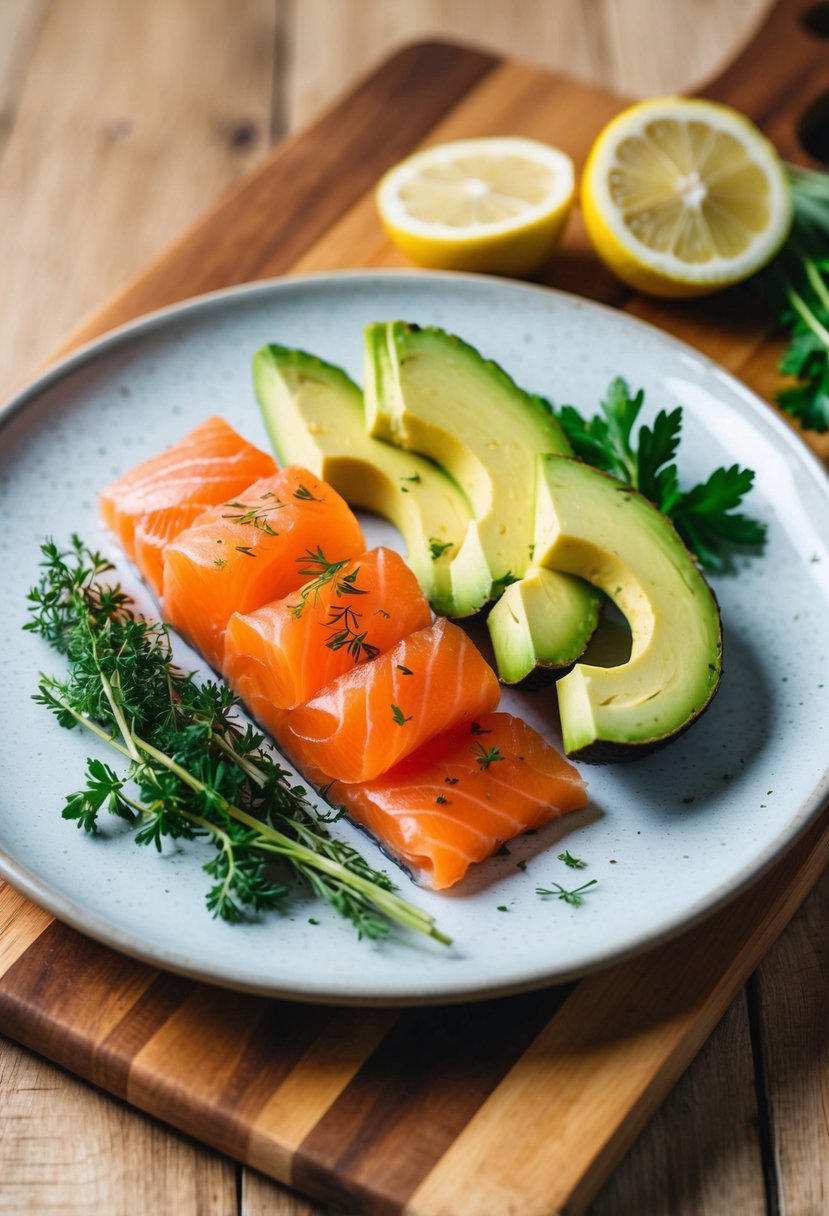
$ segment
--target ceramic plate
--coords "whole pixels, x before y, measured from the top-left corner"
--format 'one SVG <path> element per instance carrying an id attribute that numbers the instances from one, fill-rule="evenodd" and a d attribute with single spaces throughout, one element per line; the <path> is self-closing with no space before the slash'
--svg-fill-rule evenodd
<path id="1" fill-rule="evenodd" d="M 816 814 L 829 789 L 826 749 L 817 745 L 829 702 L 829 484 L 817 460 L 744 386 L 691 349 L 621 313 L 544 289 L 467 276 L 357 273 L 266 283 L 205 297 L 146 318 L 99 341 L 48 373 L 11 403 L 0 431 L 0 499 L 6 524 L 0 543 L 4 727 L 0 735 L 0 872 L 29 897 L 80 930 L 142 959 L 207 980 L 276 996 L 343 1002 L 442 1001 L 508 992 L 564 980 L 647 948 L 707 915 L 764 871 Z M 22 632 L 26 591 L 37 577 L 38 543 L 46 533 L 64 541 L 72 530 L 118 556 L 96 519 L 97 489 L 183 434 L 210 413 L 219 413 L 254 442 L 267 443 L 250 385 L 250 354 L 268 340 L 312 350 L 361 377 L 361 325 L 397 317 L 451 329 L 503 364 L 521 385 L 592 412 L 613 375 L 645 388 L 647 419 L 661 407 L 684 406 L 683 478 L 702 479 L 716 464 L 742 463 L 758 471 L 749 509 L 769 524 L 764 555 L 738 559 L 735 573 L 713 580 L 725 623 L 724 677 L 713 706 L 685 737 L 651 757 L 625 766 L 584 767 L 590 790 L 589 808 L 511 846 L 447 895 L 430 894 L 399 873 L 401 891 L 434 913 L 453 947 L 403 937 L 377 944 L 358 940 L 350 926 L 307 902 L 241 927 L 212 921 L 205 908 L 202 845 L 175 846 L 161 856 L 136 846 L 116 821 L 93 839 L 59 817 L 64 796 L 79 784 L 86 756 L 97 753 L 91 738 L 63 730 L 31 698 L 40 670 L 60 670 L 60 661 L 42 641 Z M 555 743 L 559 738 L 554 692 L 504 693 L 502 706 L 525 716 Z M 598 879 L 581 908 L 538 898 L 536 886 L 574 885 Z M 391 865 L 361 833 L 341 822 L 334 828 L 357 843 L 375 865 Z M 370 543 L 395 543 L 396 533 L 378 521 L 366 521 Z M 571 872 L 556 857 L 565 847 L 588 862 L 586 870 Z M 198 659 L 181 645 L 180 662 L 197 667 Z M 128 587 L 143 592 L 122 565 Z"/>

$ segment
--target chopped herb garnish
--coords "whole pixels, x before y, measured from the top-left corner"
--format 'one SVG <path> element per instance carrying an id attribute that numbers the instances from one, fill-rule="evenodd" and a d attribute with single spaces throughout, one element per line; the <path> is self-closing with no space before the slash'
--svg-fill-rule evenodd
<path id="1" fill-rule="evenodd" d="M 598 880 L 594 879 L 573 890 L 567 890 L 557 883 L 553 883 L 552 889 L 537 887 L 535 892 L 543 898 L 551 897 L 560 899 L 574 907 L 581 906 L 584 901 L 584 893 L 590 888 L 597 884 Z"/>
<path id="2" fill-rule="evenodd" d="M 527 864 L 528 864 L 526 860 L 519 860 L 516 864 L 516 868 L 524 873 L 527 869 Z"/>
<path id="3" fill-rule="evenodd" d="M 452 785 L 457 784 L 460 778 L 448 776 L 444 778 L 445 783 Z"/>
<path id="4" fill-rule="evenodd" d="M 313 604 L 317 604 L 320 591 L 331 582 L 335 582 L 335 592 L 338 596 L 365 594 L 364 590 L 354 586 L 359 572 L 359 566 L 348 575 L 339 577 L 340 573 L 350 562 L 350 557 L 333 563 L 329 561 L 320 547 L 315 551 L 309 550 L 296 561 L 300 566 L 299 575 L 311 580 L 300 589 L 300 601 L 290 606 L 290 610 L 295 617 L 299 618 L 309 598 Z"/>
<path id="5" fill-rule="evenodd" d="M 407 477 L 401 477 L 401 480 L 408 482 L 417 484 L 421 483 L 421 475 L 417 473 Z"/>
<path id="6" fill-rule="evenodd" d="M 271 513 L 283 509 L 286 505 L 271 492 L 267 492 L 261 496 L 260 501 L 270 500 L 266 506 L 247 504 L 239 501 L 229 502 L 223 505 L 236 509 L 237 514 L 224 514 L 222 518 L 241 524 L 248 524 L 270 536 L 277 536 L 278 534 L 268 521 L 268 517 Z"/>
<path id="7" fill-rule="evenodd" d="M 557 859 L 565 863 L 569 868 L 578 870 L 586 868 L 587 863 L 582 859 L 573 855 L 568 850 L 557 855 Z"/>
<path id="8" fill-rule="evenodd" d="M 244 555 L 252 558 L 256 558 L 256 553 L 248 546 L 235 546 L 236 551 Z"/>
<path id="9" fill-rule="evenodd" d="M 405 676 L 410 676 L 414 674 L 412 670 L 401 664 L 397 664 L 396 669 L 401 672 Z"/>
<path id="10" fill-rule="evenodd" d="M 496 907 L 499 912 L 508 912 L 508 907 L 504 905 L 500 905 Z"/>
<path id="11" fill-rule="evenodd" d="M 448 803 L 448 799 L 442 794 L 439 794 L 434 801 L 438 804 L 444 804 Z"/>
<path id="12" fill-rule="evenodd" d="M 472 735 L 481 735 L 489 733 L 493 733 L 491 729 L 482 728 L 480 724 L 476 721 L 474 721 L 470 724 L 469 733 Z"/>
<path id="13" fill-rule="evenodd" d="M 404 716 L 403 712 L 400 707 L 392 703 L 391 705 L 392 715 L 394 722 L 399 725 L 403 725 L 412 719 L 412 715 Z"/>
<path id="14" fill-rule="evenodd" d="M 504 575 L 494 580 L 492 584 L 492 597 L 495 598 L 499 597 L 507 587 L 519 581 L 517 577 L 511 571 L 507 571 Z"/>
<path id="15" fill-rule="evenodd" d="M 218 570 L 224 568 L 227 564 L 227 560 L 223 558 L 215 558 L 213 564 Z"/>
<path id="16" fill-rule="evenodd" d="M 451 542 L 442 542 L 436 538 L 429 538 L 429 547 L 432 560 L 437 560 L 446 552 L 453 547 Z"/>
<path id="17" fill-rule="evenodd" d="M 505 758 L 497 747 L 489 749 L 485 749 L 481 743 L 476 743 L 470 750 L 476 757 L 478 765 L 484 770 L 488 769 L 492 763 L 499 761 L 503 761 Z"/>
<path id="18" fill-rule="evenodd" d="M 314 496 L 310 490 L 301 483 L 293 493 L 293 497 L 299 500 L 304 501 L 322 502 L 323 500 Z"/>

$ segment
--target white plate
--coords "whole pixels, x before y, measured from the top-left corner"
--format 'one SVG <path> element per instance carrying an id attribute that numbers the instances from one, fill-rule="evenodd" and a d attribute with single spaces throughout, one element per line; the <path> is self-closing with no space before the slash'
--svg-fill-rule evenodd
<path id="1" fill-rule="evenodd" d="M 563 980 L 645 949 L 708 914 L 761 873 L 815 816 L 829 789 L 826 746 L 829 697 L 829 484 L 820 466 L 789 430 L 740 383 L 687 347 L 623 314 L 544 289 L 467 276 L 359 273 L 262 284 L 212 295 L 154 315 L 97 342 L 45 375 L 12 403 L 0 433 L 0 500 L 6 525 L 0 544 L 4 726 L 0 736 L 0 872 L 29 897 L 84 932 L 145 960 L 215 982 L 278 996 L 344 1002 L 440 1001 L 507 992 Z M 305 904 L 242 927 L 213 922 L 205 909 L 201 845 L 188 845 L 159 857 L 114 824 L 94 839 L 59 818 L 64 796 L 79 784 L 86 756 L 98 752 L 94 740 L 59 728 L 46 710 L 30 702 L 40 670 L 59 670 L 62 662 L 42 641 L 22 632 L 25 592 L 37 577 L 38 541 L 47 533 L 63 541 L 72 530 L 115 553 L 96 520 L 96 492 L 104 483 L 177 438 L 209 413 L 219 412 L 254 442 L 267 444 L 250 385 L 250 355 L 267 340 L 310 349 L 360 375 L 362 323 L 397 317 L 448 327 L 502 363 L 522 385 L 592 412 L 613 375 L 646 389 L 647 418 L 661 407 L 685 406 L 682 477 L 700 479 L 717 464 L 739 462 L 758 471 L 748 509 L 770 525 L 764 557 L 738 559 L 736 575 L 715 580 L 725 625 L 725 675 L 712 707 L 685 737 L 650 758 L 623 767 L 586 767 L 591 807 L 487 862 L 450 895 L 423 893 L 401 874 L 402 892 L 431 910 L 455 942 L 451 949 L 413 939 L 367 943 L 334 915 Z M 555 742 L 559 738 L 552 690 L 531 694 L 505 693 L 502 704 L 525 715 Z M 536 885 L 575 884 L 599 879 L 580 909 L 536 896 Z M 378 865 L 389 866 L 371 843 L 347 825 L 337 824 Z M 586 871 L 569 871 L 555 856 L 565 847 L 589 861 Z M 389 538 L 390 529 L 378 523 L 368 528 L 372 541 Z"/>

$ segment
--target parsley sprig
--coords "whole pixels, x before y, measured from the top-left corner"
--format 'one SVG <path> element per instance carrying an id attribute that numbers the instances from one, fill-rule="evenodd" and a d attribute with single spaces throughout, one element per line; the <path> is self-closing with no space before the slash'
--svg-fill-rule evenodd
<path id="1" fill-rule="evenodd" d="M 87 761 L 84 785 L 67 797 L 62 814 L 88 832 L 96 832 L 100 813 L 106 811 L 136 824 L 135 843 L 162 848 L 165 839 L 191 839 L 211 844 L 215 853 L 203 867 L 213 880 L 206 903 L 214 915 L 232 922 L 286 903 L 292 892 L 292 876 L 354 924 L 361 937 L 380 938 L 394 922 L 447 943 L 430 916 L 398 897 L 388 876 L 373 869 L 353 847 L 330 836 L 300 787 L 265 748 L 263 735 L 236 719 L 238 703 L 226 685 L 210 682 L 201 684 L 175 667 L 165 626 L 134 614 L 128 596 L 106 580 L 111 565 L 76 537 L 65 553 L 49 540 L 42 547 L 42 578 L 29 594 L 30 619 L 24 628 L 42 637 L 68 661 L 64 676 L 42 676 L 35 700 L 52 710 L 61 726 L 86 730 L 120 757 L 118 769 L 93 758 Z"/>
<path id="2" fill-rule="evenodd" d="M 634 429 L 644 401 L 643 389 L 633 395 L 626 381 L 618 376 L 610 385 L 599 414 L 587 419 L 568 404 L 555 411 L 576 455 L 641 492 L 672 520 L 684 542 L 708 570 L 721 570 L 726 566 L 728 546 L 755 546 L 763 544 L 766 525 L 736 510 L 754 482 L 754 471 L 735 465 L 717 468 L 705 481 L 683 491 L 675 459 L 680 442 L 682 423 L 681 406 L 669 412 L 660 410 L 651 427 L 643 423 L 634 438 Z"/>

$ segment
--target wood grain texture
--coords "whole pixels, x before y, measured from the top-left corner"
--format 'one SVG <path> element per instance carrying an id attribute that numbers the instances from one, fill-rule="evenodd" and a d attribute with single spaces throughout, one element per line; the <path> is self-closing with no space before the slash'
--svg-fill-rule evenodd
<path id="1" fill-rule="evenodd" d="M 54 348 L 55 335 L 69 329 L 83 313 L 126 282 L 203 208 L 256 163 L 267 147 L 270 118 L 275 7 L 272 0 L 239 0 L 231 22 L 225 0 L 204 0 L 198 6 L 198 55 L 193 55 L 194 10 L 190 0 L 142 0 L 142 4 L 110 4 L 95 0 L 51 0 L 25 78 L 3 158 L 0 197 L 0 254 L 6 298 L 21 301 L 21 306 L 0 309 L 1 396 Z M 147 189 L 148 180 L 165 183 L 163 189 Z"/>
<path id="2" fill-rule="evenodd" d="M 259 1112 L 253 1114 L 262 1096 L 262 1088 L 252 1097 L 243 1096 L 244 1086 L 234 1088 L 232 1077 L 233 1069 L 225 1072 L 223 1081 L 212 1084 L 204 1080 L 205 1093 L 220 1093 L 230 1110 L 240 1103 L 245 1107 L 246 1119 L 253 1120 L 247 1143 L 247 1159 L 259 1163 L 280 1177 L 286 1177 L 293 1148 L 307 1138 L 312 1148 L 311 1135 L 323 1112 L 337 1102 L 352 1083 L 352 1074 L 375 1049 L 389 1029 L 388 1025 L 371 1028 L 364 1038 L 356 1062 L 349 1065 L 342 1052 L 336 1053 L 336 1043 L 330 1043 L 328 1047 L 320 1046 L 325 1040 L 325 1035 L 320 1035 L 284 1079 Z M 825 1193 L 825 1185 L 822 1181 L 825 1161 L 825 1145 L 819 1104 L 825 1093 L 822 1079 L 824 1066 L 819 1059 L 817 1070 L 814 1061 L 801 1056 L 799 1063 L 804 1077 L 795 1099 L 776 1102 L 774 1128 L 781 1160 L 788 1161 L 789 1165 L 780 1173 L 787 1181 L 786 1199 L 793 1205 L 819 1198 Z M 129 1073 L 129 1062 L 147 1044 L 155 1040 L 157 1051 L 159 1042 L 180 1043 L 181 1039 L 176 1037 L 175 1022 L 172 1031 L 163 1032 L 171 1035 L 170 1039 L 156 1038 L 192 990 L 192 985 L 179 991 L 177 984 L 185 985 L 184 981 L 165 981 L 161 976 L 150 980 L 130 1009 L 129 1016 L 116 1023 L 96 1044 L 93 1063 L 100 1077 L 111 1077 L 123 1086 L 127 1084 Z M 772 363 L 776 345 L 765 341 L 756 317 L 742 313 L 737 317 L 726 296 L 719 306 L 723 311 L 717 314 L 717 323 L 714 327 L 706 326 L 704 316 L 678 310 L 662 313 L 659 322 L 670 330 L 680 323 L 689 327 L 685 332 L 698 345 L 706 350 L 706 342 L 713 343 L 713 349 L 723 350 L 733 366 L 739 366 L 755 385 L 762 385 L 768 396 L 775 379 Z M 660 1203 L 688 1198 L 694 1171 L 687 1168 L 687 1158 L 681 1156 L 678 1145 L 674 1143 L 675 1156 L 667 1156 L 668 1168 L 675 1171 L 674 1175 L 656 1176 L 653 1172 L 657 1164 L 666 1159 L 658 1155 L 658 1150 L 653 1150 L 657 1155 L 650 1158 L 651 1176 L 647 1178 L 647 1185 L 630 1175 L 628 1179 L 630 1190 L 622 1192 L 631 1206 L 616 1211 L 643 1210 L 647 1202 L 646 1210 L 658 1212 Z M 374 246 L 369 254 L 366 237 L 376 230 L 369 227 L 369 211 L 365 202 L 365 187 L 355 194 L 352 210 L 357 217 L 354 229 L 343 230 L 341 236 L 355 242 L 351 245 L 355 260 L 365 255 L 365 260 L 377 265 L 394 264 L 395 255 L 385 243 Z M 512 90 L 510 103 L 516 116 L 524 113 L 524 121 L 530 121 L 533 109 L 551 109 L 563 101 L 562 92 L 552 93 L 553 85 L 548 81 L 546 94 L 543 74 L 536 72 L 533 85 L 522 86 L 517 77 L 505 79 L 505 86 Z M 299 1201 L 295 1204 L 285 1193 L 271 1187 L 264 1180 L 248 1174 L 242 1192 L 243 1206 L 249 1197 L 251 1203 L 272 1203 L 274 1212 L 305 1212 L 307 1208 Z M 788 1071 L 791 1060 L 789 1053 L 766 1051 L 766 1062 L 770 1095 L 776 1093 L 775 1086 L 779 1086 L 784 1093 L 788 1093 Z M 586 255 L 586 246 L 577 242 L 564 251 L 574 287 L 584 291 L 579 275 L 596 264 Z M 288 1136 L 285 1132 L 288 1113 L 296 1111 L 298 1097 L 307 1095 L 306 1076 L 301 1060 L 315 1068 L 315 1078 L 323 1077 L 325 1082 L 320 1091 L 316 1086 L 315 1100 L 311 1099 L 301 1111 Z M 57 1207 L 53 1210 L 74 1210 L 73 1203 L 86 1202 L 83 1185 L 83 1166 L 77 1162 L 65 1163 L 67 1175 L 74 1176 L 76 1187 L 64 1185 L 63 1192 L 68 1198 L 63 1207 Z M 741 1186 L 738 1175 L 728 1175 L 736 1189 L 726 1192 L 735 1195 L 756 1196 L 758 1178 L 750 1149 L 741 1156 L 744 1173 L 749 1180 L 746 1187 Z M 730 1143 L 732 1155 L 747 1138 L 751 1149 L 752 1145 L 750 1126 L 736 1120 L 723 1120 L 722 1126 L 725 1134 L 731 1133 L 731 1140 L 723 1142 L 723 1161 L 728 1155 L 725 1149 Z M 166 1176 L 170 1197 L 174 1194 L 180 1172 L 183 1203 L 169 1210 L 189 1211 L 191 1202 L 187 1168 L 178 1171 L 170 1169 Z M 256 1090 L 254 1062 L 258 1059 L 259 1047 L 251 1051 L 246 1048 L 239 1057 L 231 1052 L 228 1058 L 242 1064 L 241 1072 Z M 733 1035 L 728 1044 L 738 1054 L 736 1075 L 746 1077 L 747 1051 L 744 1024 L 741 1034 Z M 104 1194 L 104 1202 L 97 1205 L 98 1210 L 119 1210 L 115 1182 L 110 1178 L 110 1190 L 93 1193 Z M 28 1168 L 30 1178 L 34 1176 L 34 1163 L 37 1159 L 36 1140 L 28 1149 L 28 1157 L 16 1158 L 24 1176 Z M 381 1174 L 379 1191 L 375 1186 L 374 1194 L 379 1195 L 386 1184 L 383 1162 L 372 1162 L 369 1155 L 361 1158 L 362 1168 L 370 1173 L 380 1168 Z M 810 1149 L 815 1148 L 818 1164 L 818 1175 L 810 1167 L 811 1158 L 800 1154 L 799 1144 L 804 1135 L 804 1126 L 808 1119 L 809 1125 L 806 1135 L 806 1141 Z M 805 1002 L 815 1002 L 811 1007 L 821 1015 L 823 1010 L 821 990 L 812 980 Z M 470 87 L 484 93 L 495 74 L 490 75 L 490 64 L 487 60 L 487 67 Z M 800 959 L 806 956 L 804 943 L 796 937 L 795 951 L 789 964 L 796 971 Z M 149 1169 L 154 1157 L 142 1146 L 144 1142 L 136 1135 L 138 1158 Z M 146 1082 L 153 1070 L 146 1067 L 142 1083 L 150 1101 L 157 1101 L 157 1095 L 152 1082 Z M 263 1015 L 260 1019 L 253 1015 L 248 1026 L 251 1037 L 255 1039 L 265 1020 Z M 717 1175 L 710 1175 L 706 1166 L 705 1179 L 696 1193 L 702 1196 L 700 1203 L 707 1202 L 706 1179 L 709 1184 Z M 825 934 L 825 926 L 829 921 L 825 907 L 820 905 L 817 932 Z M 140 1122 L 137 1116 L 131 1116 L 122 1108 L 109 1104 L 119 1111 L 132 1135 L 133 1121 Z M 741 1092 L 735 1110 L 746 1112 L 750 1107 L 750 1095 Z M 585 112 L 583 104 L 575 110 L 585 124 L 586 138 L 590 135 L 589 111 Z M 767 988 L 767 992 L 773 1014 L 780 998 L 775 988 Z M 497 98 L 491 94 L 487 122 L 498 115 Z M 55 1124 L 44 1117 L 42 1125 L 41 1144 Z M 449 110 L 445 130 L 452 130 L 451 123 L 459 120 L 451 111 L 451 104 L 447 103 L 444 108 Z M 206 1017 L 203 1004 L 197 999 L 191 1012 Z M 474 107 L 467 105 L 466 115 L 461 122 L 475 121 Z M 804 1028 L 813 1025 L 813 1018 L 809 1015 L 799 1019 L 799 1025 Z M 607 288 L 601 284 L 600 276 L 590 294 L 598 295 Z M 364 1195 L 371 1193 L 371 1176 L 363 1179 Z M 641 309 L 643 315 L 647 315 L 647 305 L 640 305 L 635 302 L 630 306 L 634 312 Z M 208 1196 L 197 1210 L 214 1211 L 208 1204 L 212 1201 Z M 812 1042 L 821 1043 L 821 1027 L 818 1023 Z M 637 1111 L 637 1123 L 647 1116 L 647 1107 Z M 606 51 L 597 46 L 590 51 L 597 54 L 599 62 Z M 736 1199 L 729 1210 L 752 1210 L 740 1206 Z M 217 226 L 213 231 L 220 243 L 224 234 Z M 328 216 L 323 227 L 323 240 L 325 231 L 332 232 Z M 217 273 L 217 263 L 211 262 L 208 268 L 210 274 Z M 46 137 L 46 128 L 42 127 L 37 134 L 42 142 Z M 358 1109 L 371 1111 L 376 1108 L 371 1104 L 361 1106 L 358 1102 Z M 163 284 L 164 274 L 156 274 L 156 286 Z M 182 291 L 187 287 L 183 280 L 177 284 L 175 290 Z M 142 1210 L 142 1206 L 131 1205 L 121 1210 Z M 336 255 L 338 242 L 331 240 L 330 247 Z M 132 304 L 140 306 L 140 294 L 132 298 Z M 233 1211 L 235 1207 L 235 1202 L 219 1210 Z M 590 5 L 585 7 L 594 12 L 604 6 Z M 95 1117 L 90 1116 L 89 1126 L 95 1131 Z M 614 1155 L 622 1151 L 623 1145 L 614 1145 Z M 231 1134 L 239 1140 L 238 1128 L 232 1127 Z M 149 292 L 147 308 L 156 302 Z M 795 80 L 796 98 L 803 95 Z M 321 1160 L 318 1140 L 315 1161 Z M 427 130 L 423 136 L 414 135 L 414 139 L 431 137 Z M 762 1004 L 764 1023 L 767 1019 L 766 1005 Z M 663 1090 L 668 1081 L 661 1076 L 660 1083 Z M 30 1067 L 36 1070 L 42 1065 L 34 1061 Z M 172 1143 L 175 1139 L 171 1134 L 167 1140 L 160 1143 Z M 164 1101 L 182 1101 L 165 1095 Z M 44 1196 L 50 1193 L 48 1186 L 40 1193 Z M 89 90 L 86 104 L 90 104 L 92 90 Z M 82 1100 L 78 1095 L 75 1110 L 80 1106 Z M 307 189 L 310 182 L 305 178 L 302 186 Z M 561 273 L 563 267 L 555 267 L 554 274 Z M 333 1152 L 333 1140 L 325 1142 Z M 57 1184 L 51 1195 L 57 1196 L 59 1192 Z M 64 174 L 69 172 L 68 163 L 64 162 Z M 157 1205 L 146 1210 L 165 1210 Z M 199 272 L 201 268 L 191 265 L 191 271 Z M 176 97 L 173 112 L 181 103 Z M 335 126 L 327 128 L 329 133 L 337 131 Z M 155 1154 L 159 1152 L 159 1142 L 155 1142 Z M 608 104 L 618 104 L 614 99 L 608 98 Z M 584 1195 L 577 1196 L 580 1205 L 584 1200 Z M 317 147 L 325 151 L 324 140 Z M 733 342 L 739 349 L 739 354 L 734 353 Z M 99 973 L 109 975 L 105 966 Z M 746 75 L 740 88 L 746 88 Z M 228 210 L 224 216 L 232 216 L 233 210 Z M 352 1104 L 354 1096 L 348 1096 L 347 1101 Z M 91 1095 L 90 1099 L 102 1100 L 96 1095 Z M 94 324 L 106 323 L 105 317 Z M 354 1112 L 355 1107 L 351 1105 L 345 1108 Z M 701 1152 L 704 1141 L 700 1138 L 699 1143 Z M 313 260 L 314 252 L 309 250 L 309 257 Z M 202 1173 L 205 1177 L 210 1171 L 202 1169 Z M 99 53 L 104 44 L 98 41 Z M 452 73 L 445 67 L 444 76 Z M 203 1160 L 210 1161 L 209 1155 L 205 1154 Z M 156 1060 L 166 1058 L 164 1052 Z M 602 1168 L 609 1168 L 609 1163 L 605 1162 Z M 229 1193 L 225 1191 L 223 1195 L 226 1201 Z M 458 96 L 464 96 L 464 90 L 460 90 Z M 482 117 L 482 129 L 487 129 Z M 0 1155 L 4 1151 L 0 1140 Z M 756 1139 L 752 1147 L 756 1153 Z M 780 1028 L 774 1023 L 775 1033 Z M 46 1200 L 41 1204 L 46 1211 Z M 733 78 L 739 82 L 739 73 Z M 603 26 L 602 37 L 607 34 Z M 211 1023 L 207 1015 L 206 1026 Z M 676 1210 L 669 1205 L 666 1210 Z M 791 1210 L 801 1210 L 796 1205 Z M 122 207 L 130 200 L 123 200 Z M 577 230 L 570 237 L 578 236 Z M 334 1067 L 330 1067 L 333 1055 Z M 776 121 L 773 113 L 770 120 Z M 22 1092 L 25 1086 L 18 1085 Z M 107 1199 L 112 1200 L 107 1208 Z M 389 1023 L 395 1020 L 391 1015 Z M 284 1137 L 280 1144 L 280 1134 Z M 22 1066 L 25 1075 L 25 1062 Z"/>
<path id="3" fill-rule="evenodd" d="M 757 975 L 756 986 L 761 1037 L 763 1083 L 770 1116 L 775 1196 L 781 1213 L 819 1214 L 829 1210 L 829 942 L 825 928 L 829 922 L 829 873 L 804 905 L 803 911 L 773 949 Z"/>
<path id="4" fill-rule="evenodd" d="M 590 1216 L 619 1216 L 623 1213 L 645 1212 L 650 1216 L 720 1216 L 724 1213 L 759 1214 L 766 1211 L 761 1154 L 757 1136 L 758 1116 L 745 994 L 741 993 L 665 1102 L 612 1175 L 589 1209 Z"/>
<path id="5" fill-rule="evenodd" d="M 19 1216 L 27 1212 L 37 1216 L 123 1216 L 134 1213 L 151 1213 L 155 1216 L 228 1216 L 236 1211 L 236 1182 L 233 1164 L 65 1074 L 43 1059 L 29 1055 L 8 1040 L 0 1040 L 0 1093 L 3 1097 L 0 1124 L 0 1213 L 4 1216 Z"/>

